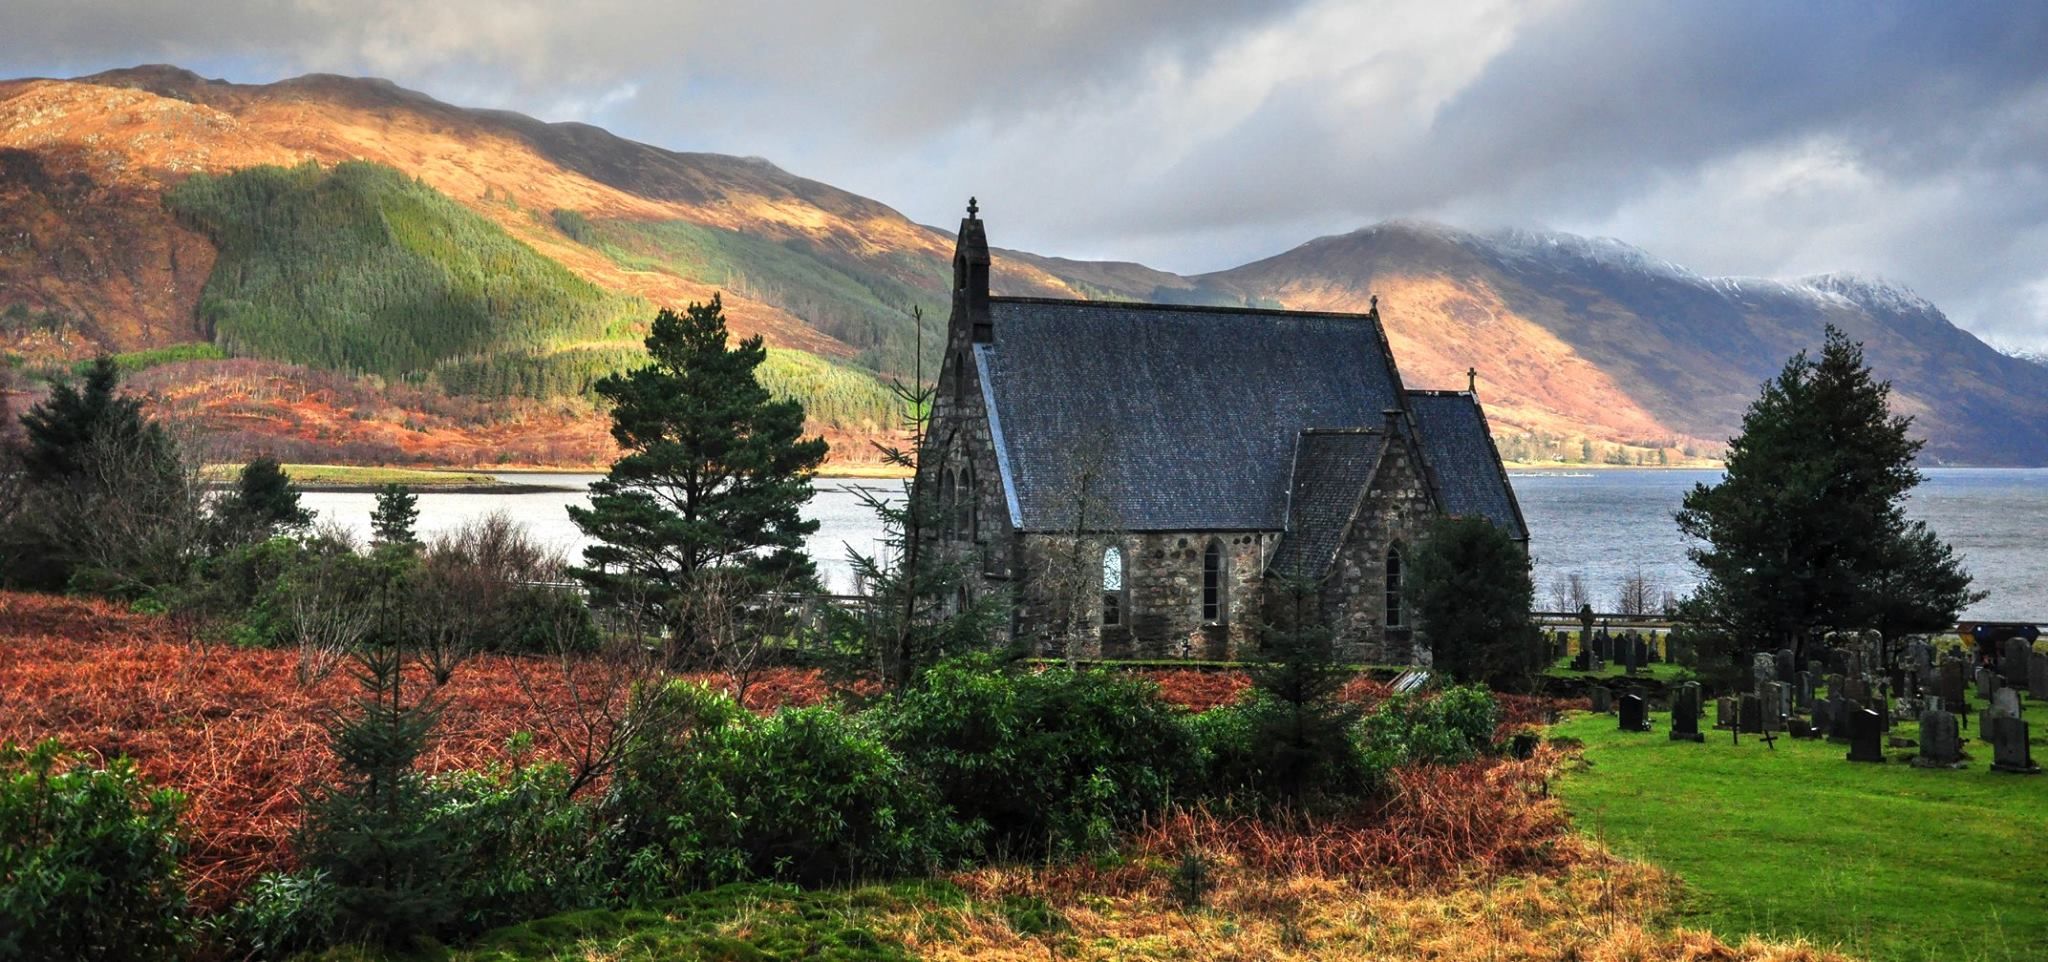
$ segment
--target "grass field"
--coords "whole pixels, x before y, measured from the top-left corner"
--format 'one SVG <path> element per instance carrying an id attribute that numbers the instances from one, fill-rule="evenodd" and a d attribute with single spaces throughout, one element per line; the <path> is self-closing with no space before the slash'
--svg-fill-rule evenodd
<path id="1" fill-rule="evenodd" d="M 372 489 L 393 483 L 403 484 L 413 488 L 476 487 L 496 486 L 504 483 L 491 475 L 482 473 L 365 466 L 301 464 L 283 464 L 282 468 L 294 483 L 304 488 L 355 488 Z M 240 465 L 209 465 L 205 473 L 210 480 L 231 481 L 241 470 Z"/>
<path id="2" fill-rule="evenodd" d="M 1609 663 L 1602 670 L 1595 672 L 1585 672 L 1571 669 L 1571 659 L 1562 659 L 1543 672 L 1547 675 L 1560 678 L 1614 678 L 1628 676 L 1625 667 L 1618 663 Z M 1642 667 L 1636 677 L 1666 682 L 1677 682 L 1692 678 L 1690 670 L 1671 662 L 1657 662 Z"/>
<path id="3" fill-rule="evenodd" d="M 1774 750 L 1751 735 L 1735 746 L 1726 732 L 1708 730 L 1706 744 L 1670 741 L 1662 715 L 1650 734 L 1621 733 L 1610 715 L 1574 715 L 1552 729 L 1552 736 L 1582 739 L 1587 766 L 1555 785 L 1579 829 L 1627 855 L 1645 858 L 1681 876 L 1689 887 L 1675 923 L 1706 928 L 1731 941 L 1753 932 L 1778 940 L 1802 936 L 1864 958 L 1889 962 L 2015 962 L 2048 958 L 2048 775 L 2020 776 L 1989 772 L 1990 745 L 1973 739 L 1964 747 L 1974 758 L 1964 771 L 1921 770 L 1904 763 L 1911 749 L 1890 749 L 1885 765 L 1848 763 L 1842 744 L 1778 739 Z M 2048 758 L 2048 718 L 2038 706 L 2031 717 L 2036 759 Z M 1914 736 L 1918 729 L 1902 724 L 1893 733 Z M 1965 738 L 1975 736 L 1974 712 Z"/>

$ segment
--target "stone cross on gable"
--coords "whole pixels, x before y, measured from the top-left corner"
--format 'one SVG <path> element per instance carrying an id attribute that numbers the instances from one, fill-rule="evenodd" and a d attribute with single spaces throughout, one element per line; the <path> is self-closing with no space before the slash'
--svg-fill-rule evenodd
<path id="1" fill-rule="evenodd" d="M 1476 368 L 1472 367 L 1468 367 L 1467 375 L 1468 377 L 1468 393 L 1476 393 Z"/>

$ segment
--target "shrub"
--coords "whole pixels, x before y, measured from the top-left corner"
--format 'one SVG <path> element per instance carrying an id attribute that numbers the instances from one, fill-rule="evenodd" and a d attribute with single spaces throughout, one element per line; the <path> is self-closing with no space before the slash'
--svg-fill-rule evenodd
<path id="1" fill-rule="evenodd" d="M 1378 788 L 1379 772 L 1359 751 L 1351 731 L 1341 729 L 1338 737 L 1296 738 L 1295 743 L 1309 749 L 1280 754 L 1273 749 L 1273 734 L 1320 720 L 1301 711 L 1300 707 L 1256 690 L 1246 693 L 1237 703 L 1216 708 L 1190 719 L 1201 773 L 1201 793 L 1217 798 L 1249 798 L 1254 800 L 1307 802 L 1312 805 L 1352 798 Z"/>
<path id="2" fill-rule="evenodd" d="M 0 748 L 0 958 L 95 959 L 165 959 L 177 957 L 190 938 L 187 903 L 176 865 L 184 846 L 178 826 L 184 796 L 167 789 L 150 789 L 125 758 L 98 769 L 65 755 L 53 740 L 25 750 L 10 742 Z"/>
<path id="3" fill-rule="evenodd" d="M 1489 749 L 1500 718 L 1500 708 L 1489 691 L 1479 686 L 1451 687 L 1426 700 L 1397 695 L 1385 701 L 1360 724 L 1360 735 L 1367 764 L 1374 772 L 1384 773 L 1396 767 L 1413 764 L 1452 764 L 1468 760 Z"/>
<path id="4" fill-rule="evenodd" d="M 915 768 L 931 779 L 984 854 L 1067 854 L 1109 846 L 1118 832 L 1167 805 L 1178 788 L 1191 784 L 1193 737 L 1182 713 L 1163 702 L 1152 683 L 1104 672 L 1055 668 L 1036 673 L 1002 671 L 985 655 L 945 662 L 925 673 L 916 684 L 875 709 L 889 740 Z"/>
<path id="5" fill-rule="evenodd" d="M 458 931 L 469 935 L 497 926 L 602 904 L 607 887 L 598 855 L 600 837 L 592 811 L 569 798 L 570 773 L 563 765 L 515 765 L 480 771 L 460 771 L 437 777 L 430 787 L 435 799 L 427 818 L 444 841 L 442 854 L 455 890 Z M 523 755 L 523 738 L 514 751 Z"/>
<path id="6" fill-rule="evenodd" d="M 747 714 L 726 696 L 695 685 L 674 682 L 652 697 L 685 703 L 679 711 L 672 703 L 661 715 L 679 720 L 660 731 L 641 732 L 627 749 L 604 807 L 612 817 L 625 863 L 620 871 L 632 899 L 646 899 L 735 880 L 766 879 L 812 883 L 928 871 L 953 846 L 954 833 L 936 796 L 862 720 L 825 707 L 785 710 L 763 719 Z"/>
<path id="7" fill-rule="evenodd" d="M 248 960 L 276 960 L 329 942 L 338 924 L 334 889 L 324 872 L 304 871 L 295 873 L 267 873 L 254 881 L 239 902 L 211 920 L 210 928 L 216 948 L 225 955 Z"/>
<path id="8" fill-rule="evenodd" d="M 1429 647 L 1436 670 L 1464 683 L 1486 683 L 1503 690 L 1528 690 L 1542 666 L 1541 634 L 1530 617 L 1534 594 L 1527 551 L 1491 522 L 1473 517 L 1447 517 L 1434 521 L 1410 558 L 1405 582 L 1422 641 Z"/>

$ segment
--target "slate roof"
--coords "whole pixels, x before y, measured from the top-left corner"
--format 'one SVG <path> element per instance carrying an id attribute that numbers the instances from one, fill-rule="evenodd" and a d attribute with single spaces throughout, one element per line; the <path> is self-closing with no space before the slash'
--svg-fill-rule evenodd
<path id="1" fill-rule="evenodd" d="M 1318 580 L 1326 574 L 1341 544 L 1346 524 L 1380 461 L 1387 444 L 1386 434 L 1376 431 L 1356 430 L 1348 431 L 1304 431 L 1299 436 L 1293 461 L 1287 533 L 1270 562 L 1270 569 L 1288 578 Z"/>
<path id="2" fill-rule="evenodd" d="M 1400 385 L 1378 327 L 1368 316 L 1021 298 L 990 298 L 993 342 L 975 346 L 1014 523 L 1026 531 L 1058 530 L 1070 524 L 1082 473 L 1097 474 L 1088 485 L 1101 498 L 1090 514 L 1105 513 L 1125 530 L 1281 530 L 1286 524 L 1295 442 L 1305 428 L 1376 428 L 1386 409 L 1399 405 Z"/>
<path id="3" fill-rule="evenodd" d="M 1408 405 L 1438 499 L 1446 514 L 1484 517 L 1507 531 L 1514 539 L 1527 540 L 1527 530 L 1489 434 L 1483 414 L 1475 397 L 1464 392 L 1407 391 Z"/>

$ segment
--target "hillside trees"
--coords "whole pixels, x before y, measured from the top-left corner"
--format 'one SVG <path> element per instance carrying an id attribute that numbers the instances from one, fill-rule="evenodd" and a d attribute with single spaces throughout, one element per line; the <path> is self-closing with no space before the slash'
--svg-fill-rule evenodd
<path id="1" fill-rule="evenodd" d="M 1460 681 L 1486 683 L 1496 688 L 1517 689 L 1526 687 L 1541 664 L 1541 637 L 1530 616 L 1534 595 L 1528 556 L 1505 532 L 1484 518 L 1446 517 L 1434 520 L 1409 559 L 1408 592 L 1422 641 L 1432 653 L 1434 667 Z"/>
<path id="2" fill-rule="evenodd" d="M 418 499 L 407 486 L 397 483 L 388 483 L 377 493 L 371 521 L 373 539 L 376 544 L 405 544 L 417 542 L 415 527 L 419 513 L 417 505 Z"/>
<path id="3" fill-rule="evenodd" d="M 1904 517 L 1904 501 L 1921 477 L 1913 462 L 1923 443 L 1908 436 L 1912 418 L 1889 413 L 1890 384 L 1873 378 L 1858 344 L 1830 325 L 1817 359 L 1802 351 L 1789 360 L 1746 412 L 1741 433 L 1730 442 L 1723 481 L 1694 486 L 1676 517 L 1681 531 L 1698 543 L 1687 554 L 1702 576 L 1698 592 L 1680 607 L 1683 619 L 1732 640 L 1726 655 L 1734 659 L 1754 649 L 1796 648 L 1825 631 L 1879 627 L 1894 632 L 1945 627 L 1977 597 L 1956 555 L 1923 524 Z"/>
<path id="4" fill-rule="evenodd" d="M 569 507 L 570 518 L 595 542 L 585 549 L 585 565 L 573 570 L 599 605 L 645 605 L 672 634 L 674 657 L 697 657 L 686 597 L 702 572 L 727 568 L 748 572 L 760 586 L 815 581 L 813 567 L 800 548 L 817 523 L 803 518 L 799 510 L 812 496 L 811 478 L 828 450 L 822 438 L 803 438 L 804 412 L 800 402 L 774 400 L 755 376 L 767 353 L 758 335 L 730 347 L 721 302 L 716 296 L 707 304 L 691 304 L 683 314 L 662 310 L 645 342 L 651 364 L 600 381 L 595 391 L 612 405 L 613 437 L 626 452 L 592 488 L 589 508 Z"/>

